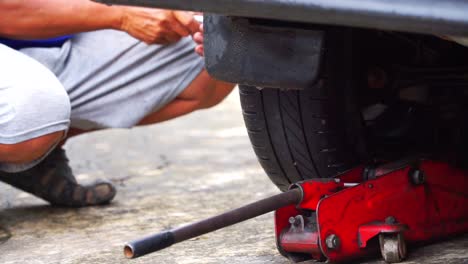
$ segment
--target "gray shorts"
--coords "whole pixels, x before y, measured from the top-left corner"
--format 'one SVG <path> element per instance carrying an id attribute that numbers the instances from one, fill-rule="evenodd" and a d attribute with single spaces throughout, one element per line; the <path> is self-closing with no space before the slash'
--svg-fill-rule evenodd
<path id="1" fill-rule="evenodd" d="M 62 47 L 52 48 L 25 48 L 18 52 L 0 44 L 0 144 L 13 144 L 54 132 L 65 130 L 71 127 L 87 130 L 106 128 L 128 128 L 134 126 L 145 116 L 160 109 L 176 98 L 195 78 L 204 67 L 203 60 L 194 51 L 194 44 L 190 38 L 186 38 L 173 45 L 146 45 L 123 32 L 111 30 L 100 31 L 78 34 L 68 41 Z M 11 171 L 24 169 L 35 164 L 28 164 L 17 169 L 7 164 L 0 164 L 0 170 Z"/>

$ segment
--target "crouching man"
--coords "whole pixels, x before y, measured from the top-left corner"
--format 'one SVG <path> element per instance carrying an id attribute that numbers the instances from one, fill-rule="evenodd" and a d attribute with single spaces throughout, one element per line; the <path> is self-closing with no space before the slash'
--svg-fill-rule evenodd
<path id="1" fill-rule="evenodd" d="M 1 16 L 0 25 L 0 180 L 43 199 L 54 205 L 79 207 L 109 203 L 117 192 L 111 183 L 103 181 L 87 186 L 80 185 L 74 178 L 64 151 L 60 146 L 67 138 L 79 134 L 107 128 L 129 128 L 134 126 L 152 124 L 178 117 L 196 110 L 212 107 L 224 99 L 235 85 L 218 81 L 210 77 L 204 69 L 203 59 L 195 53 L 203 54 L 202 26 L 194 19 L 192 12 L 103 5 L 86 0 L 69 1 L 64 0 L 23 1 L 0 1 Z"/>

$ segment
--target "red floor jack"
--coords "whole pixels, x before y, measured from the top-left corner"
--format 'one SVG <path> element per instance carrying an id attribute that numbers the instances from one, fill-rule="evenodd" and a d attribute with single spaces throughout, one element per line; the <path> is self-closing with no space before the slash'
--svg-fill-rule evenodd
<path id="1" fill-rule="evenodd" d="M 374 254 L 380 250 L 385 262 L 394 263 L 402 261 L 407 255 L 406 244 L 427 243 L 468 231 L 468 173 L 442 162 L 426 160 L 417 160 L 413 162 L 403 161 L 376 167 L 359 167 L 330 179 L 309 180 L 292 185 L 289 191 L 193 224 L 167 231 L 128 243 L 124 249 L 125 257 L 134 258 L 168 247 L 173 244 L 264 214 L 275 210 L 275 227 L 277 246 L 281 254 L 294 261 L 313 259 L 322 261 L 343 262 Z"/>

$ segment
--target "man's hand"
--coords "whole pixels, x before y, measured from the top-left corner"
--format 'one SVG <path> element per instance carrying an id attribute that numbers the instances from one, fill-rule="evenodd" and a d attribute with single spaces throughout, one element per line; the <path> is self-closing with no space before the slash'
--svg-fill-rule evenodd
<path id="1" fill-rule="evenodd" d="M 199 31 L 201 25 L 193 18 L 193 13 L 189 12 L 146 8 L 130 7 L 124 7 L 121 25 L 121 30 L 125 31 L 132 36 L 148 44 L 169 44 L 177 42 L 182 38 L 194 34 Z"/>
<path id="2" fill-rule="evenodd" d="M 204 33 L 203 29 L 203 25 L 200 25 L 199 30 L 200 31 L 196 32 L 193 36 L 193 39 L 196 43 L 197 45 L 195 49 L 196 53 L 198 53 L 200 56 L 204 56 L 204 48 L 203 44 L 204 38 L 203 32 Z"/>

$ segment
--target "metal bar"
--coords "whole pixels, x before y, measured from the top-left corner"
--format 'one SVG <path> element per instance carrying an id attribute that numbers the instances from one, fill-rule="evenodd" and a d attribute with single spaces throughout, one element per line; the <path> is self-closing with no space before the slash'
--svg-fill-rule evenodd
<path id="1" fill-rule="evenodd" d="M 298 188 L 247 205 L 242 207 L 192 224 L 149 236 L 126 244 L 124 248 L 124 253 L 127 258 L 136 258 L 144 255 L 153 252 L 166 248 L 172 245 L 210 232 L 265 214 L 291 204 L 298 204 L 302 198 L 302 191 Z"/>
<path id="2" fill-rule="evenodd" d="M 462 0 L 201 0 L 197 1 L 189 0 L 96 0 L 104 3 L 153 7 L 208 12 L 228 15 L 274 19 L 291 21 L 348 26 L 431 34 L 442 35 L 468 36 L 468 0 Z"/>

